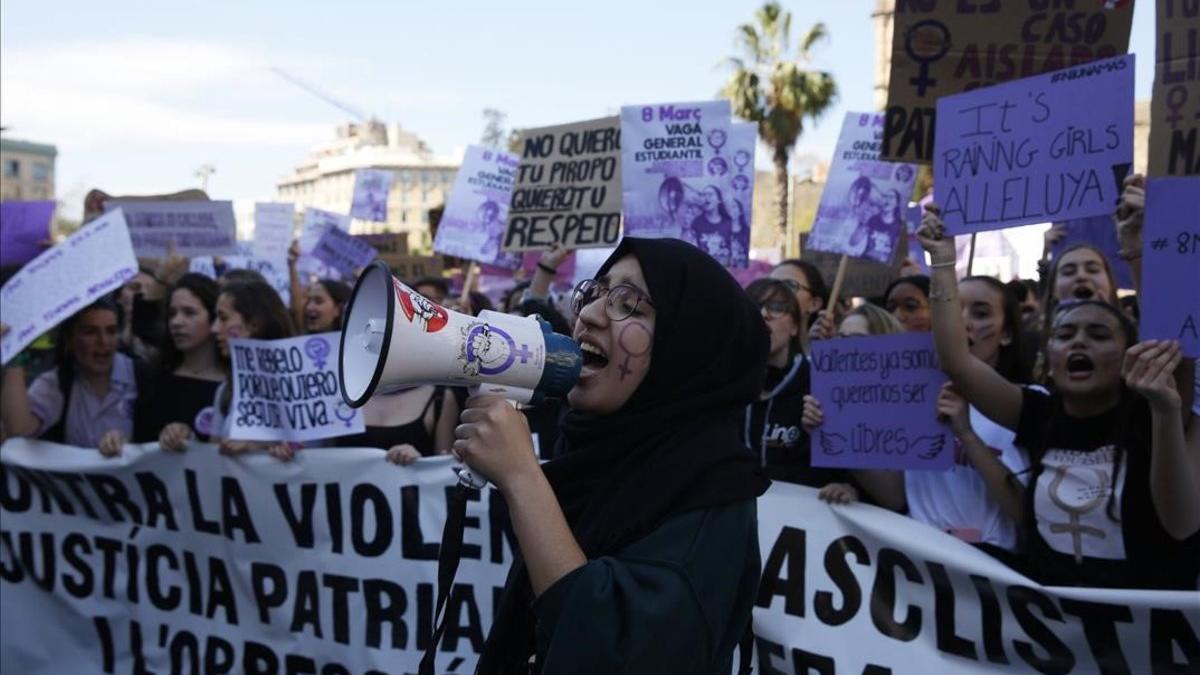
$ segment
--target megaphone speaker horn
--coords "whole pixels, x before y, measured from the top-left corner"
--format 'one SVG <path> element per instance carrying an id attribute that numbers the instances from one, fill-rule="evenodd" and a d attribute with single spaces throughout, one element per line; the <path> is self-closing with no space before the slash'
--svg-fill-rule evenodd
<path id="1" fill-rule="evenodd" d="M 351 407 L 361 407 L 374 394 L 422 384 L 461 386 L 490 385 L 499 388 L 529 390 L 533 399 L 563 396 L 573 387 L 583 363 L 578 346 L 571 338 L 553 333 L 546 322 L 534 317 L 524 318 L 496 312 L 483 312 L 476 318 L 437 305 L 393 277 L 385 263 L 378 261 L 368 266 L 359 279 L 344 314 L 339 361 L 339 383 L 343 398 Z"/>

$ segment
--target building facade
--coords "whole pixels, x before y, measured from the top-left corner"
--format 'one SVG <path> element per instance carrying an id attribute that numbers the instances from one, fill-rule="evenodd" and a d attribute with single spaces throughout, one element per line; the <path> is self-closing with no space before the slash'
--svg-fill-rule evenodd
<path id="1" fill-rule="evenodd" d="M 55 200 L 55 164 L 57 153 L 56 147 L 52 145 L 12 139 L 0 138 L 0 201 L 36 201 Z"/>
<path id="2" fill-rule="evenodd" d="M 388 200 L 387 219 L 382 222 L 354 220 L 350 229 L 354 234 L 407 233 L 409 250 L 428 250 L 431 245 L 428 210 L 444 204 L 453 185 L 459 162 L 433 153 L 423 140 L 398 124 L 386 125 L 376 119 L 363 123 L 349 123 L 338 128 L 336 139 L 316 146 L 292 172 L 277 182 L 276 197 L 278 201 L 294 203 L 299 211 L 309 207 L 347 214 L 351 207 L 356 169 L 375 169 L 391 171 L 394 177 Z"/>

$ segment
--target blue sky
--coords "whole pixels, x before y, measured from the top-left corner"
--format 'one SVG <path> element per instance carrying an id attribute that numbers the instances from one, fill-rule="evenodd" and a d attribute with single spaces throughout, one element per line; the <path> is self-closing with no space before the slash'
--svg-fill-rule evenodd
<path id="1" fill-rule="evenodd" d="M 5 0 L 0 7 L 0 117 L 9 137 L 54 143 L 59 147 L 57 193 L 67 204 L 65 215 L 76 216 L 85 190 L 98 186 L 113 194 L 170 191 L 195 186 L 194 170 L 206 162 L 217 167 L 208 187 L 213 198 L 258 199 L 271 198 L 275 181 L 349 116 L 268 72 L 279 66 L 356 108 L 418 133 L 437 153 L 452 155 L 480 139 L 485 106 L 505 111 L 511 126 L 540 126 L 611 114 L 624 104 L 713 98 L 728 73 L 717 64 L 733 51 L 735 26 L 751 19 L 760 2 L 747 0 L 562 2 L 284 2 L 172 2 Z M 872 0 L 785 2 L 794 15 L 794 36 L 818 20 L 826 22 L 832 38 L 817 49 L 815 66 L 833 71 L 842 92 L 837 106 L 802 137 L 796 153 L 824 157 L 832 150 L 842 112 L 872 108 L 873 58 Z M 1137 96 L 1148 98 L 1152 79 L 1153 2 L 1142 0 L 1136 5 L 1131 51 L 1138 53 Z"/>

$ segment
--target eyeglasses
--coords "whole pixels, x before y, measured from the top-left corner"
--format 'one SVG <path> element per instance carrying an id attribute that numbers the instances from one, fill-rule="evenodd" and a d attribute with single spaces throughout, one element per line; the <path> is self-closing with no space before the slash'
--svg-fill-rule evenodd
<path id="1" fill-rule="evenodd" d="M 775 301 L 768 301 L 757 303 L 761 311 L 765 314 L 767 319 L 776 319 L 789 314 L 791 308 L 789 303 L 777 300 Z"/>
<path id="2" fill-rule="evenodd" d="M 795 293 L 801 290 L 803 290 L 811 294 L 811 289 L 807 286 L 793 279 L 779 279 L 778 281 L 787 287 L 791 292 Z"/>
<path id="3" fill-rule="evenodd" d="M 632 316 L 643 301 L 653 309 L 654 304 L 642 291 L 632 286 L 624 284 L 618 284 L 611 287 L 603 286 L 598 280 L 589 279 L 580 282 L 575 288 L 572 300 L 572 308 L 575 314 L 579 315 L 583 309 L 599 298 L 602 294 L 606 296 L 605 311 L 609 319 L 613 321 L 622 321 Z"/>

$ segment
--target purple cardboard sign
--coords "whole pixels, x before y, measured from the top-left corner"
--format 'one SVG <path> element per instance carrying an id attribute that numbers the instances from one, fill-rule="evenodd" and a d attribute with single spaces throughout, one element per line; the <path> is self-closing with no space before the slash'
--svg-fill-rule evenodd
<path id="1" fill-rule="evenodd" d="M 1166 339 L 1179 340 L 1185 356 L 1200 359 L 1200 176 L 1151 179 L 1147 182 L 1143 246 L 1142 287 L 1139 295 L 1140 309 L 1140 333 L 1142 339 Z"/>
<path id="2" fill-rule="evenodd" d="M 1133 163 L 1134 55 L 1126 55 L 941 98 L 937 102 L 934 164 L 934 189 L 948 233 L 957 235 L 1024 225 L 1112 214 L 1122 188 L 1122 182 Z"/>
<path id="3" fill-rule="evenodd" d="M 49 227 L 56 205 L 54 201 L 0 202 L 0 266 L 22 265 L 34 259 L 48 247 L 44 243 L 50 239 Z"/>
<path id="4" fill-rule="evenodd" d="M 353 276 L 353 269 L 364 267 L 377 257 L 377 251 L 369 244 L 336 227 L 330 227 L 325 230 L 312 252 L 313 256 L 330 266 L 337 269 L 347 276 Z"/>
<path id="5" fill-rule="evenodd" d="M 812 466 L 828 467 L 914 470 L 946 470 L 952 466 L 955 440 L 949 428 L 937 420 L 936 401 L 946 376 L 938 367 L 931 334 L 924 331 L 876 336 L 815 341 L 812 350 L 812 393 L 821 403 L 825 422 L 811 433 Z"/>
<path id="6" fill-rule="evenodd" d="M 1115 226 L 1111 214 L 1056 223 L 1054 225 L 1065 228 L 1066 234 L 1052 249 L 1051 254 L 1053 259 L 1058 259 L 1066 249 L 1078 244 L 1087 244 L 1099 250 L 1109 263 L 1119 288 L 1126 289 L 1134 289 L 1132 274 L 1127 263 L 1118 256 L 1119 244 L 1117 239 Z"/>

